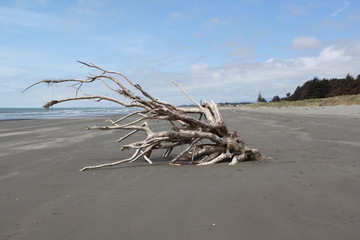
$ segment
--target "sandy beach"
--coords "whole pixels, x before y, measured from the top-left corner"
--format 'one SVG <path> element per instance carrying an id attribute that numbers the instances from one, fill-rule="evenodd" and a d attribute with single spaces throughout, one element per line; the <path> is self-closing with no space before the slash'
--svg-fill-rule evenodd
<path id="1" fill-rule="evenodd" d="M 360 239 L 360 106 L 286 108 L 278 109 L 229 108 L 221 110 L 229 128 L 236 131 L 252 147 L 275 159 L 255 162 L 245 162 L 232 166 L 222 163 L 210 166 L 168 166 L 168 159 L 161 158 L 159 153 L 153 156 L 153 166 L 143 161 L 111 168 L 81 172 L 77 171 L 82 167 L 126 158 L 132 152 L 119 152 L 120 145 L 115 142 L 122 134 L 121 132 L 87 131 L 86 126 L 103 124 L 106 117 L 67 119 L 0 121 L 0 239 L 25 239 L 29 240 L 52 239 L 208 239 L 268 239 L 302 239 L 351 240 Z"/>

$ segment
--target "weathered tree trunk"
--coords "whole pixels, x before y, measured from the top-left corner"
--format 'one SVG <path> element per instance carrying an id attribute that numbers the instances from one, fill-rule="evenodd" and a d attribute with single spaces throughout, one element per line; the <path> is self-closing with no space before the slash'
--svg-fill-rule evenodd
<path id="1" fill-rule="evenodd" d="M 130 113 L 114 121 L 109 120 L 110 125 L 106 126 L 90 126 L 86 129 L 114 130 L 119 129 L 131 131 L 116 141 L 120 142 L 138 132 L 142 132 L 146 133 L 146 138 L 141 141 L 122 146 L 121 150 L 130 149 L 136 150 L 132 157 L 115 162 L 92 166 L 83 167 L 80 171 L 112 166 L 127 162 L 130 163 L 143 158 L 151 164 L 150 156 L 153 151 L 161 149 L 164 151 L 163 157 L 169 157 L 173 149 L 179 146 L 185 146 L 187 147 L 168 162 L 172 165 L 179 165 L 178 161 L 190 162 L 199 165 L 208 165 L 224 161 L 230 161 L 229 165 L 233 165 L 239 162 L 244 161 L 260 160 L 265 158 L 259 150 L 248 147 L 235 131 L 229 131 L 225 125 L 221 114 L 216 103 L 212 101 L 204 101 L 200 104 L 184 91 L 178 84 L 174 82 L 180 89 L 197 107 L 185 108 L 177 107 L 153 97 L 145 91 L 137 84 L 135 84 L 124 75 L 118 72 L 110 71 L 101 68 L 95 65 L 82 62 L 79 62 L 91 68 L 99 70 L 101 74 L 83 79 L 45 80 L 36 83 L 28 87 L 24 91 L 40 83 L 55 84 L 62 83 L 73 83 L 72 87 L 76 87 L 76 96 L 59 100 L 53 100 L 45 104 L 43 108 L 49 108 L 54 105 L 64 102 L 88 99 L 94 99 L 98 101 L 105 100 L 116 103 L 128 108 L 135 107 L 142 110 Z M 131 100 L 127 102 L 103 95 L 91 95 L 77 96 L 78 92 L 83 85 L 92 83 L 100 80 L 110 89 Z M 169 122 L 172 128 L 166 131 L 154 132 L 149 124 L 150 119 Z M 124 80 L 140 93 L 137 95 L 130 91 L 117 77 Z M 128 123 L 123 123 L 127 118 L 137 116 L 137 119 Z M 117 88 L 110 87 L 109 82 L 115 84 Z M 199 118 L 194 117 L 194 114 L 198 114 Z"/>

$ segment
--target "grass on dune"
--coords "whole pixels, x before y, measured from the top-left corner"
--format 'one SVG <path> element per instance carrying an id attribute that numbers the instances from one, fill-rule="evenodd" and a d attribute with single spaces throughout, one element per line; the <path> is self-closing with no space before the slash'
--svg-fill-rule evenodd
<path id="1" fill-rule="evenodd" d="M 326 106 L 347 105 L 360 105 L 360 94 L 356 94 L 358 95 L 346 95 L 327 98 L 313 99 L 309 99 L 297 101 L 287 101 L 283 100 L 278 102 L 260 103 L 255 103 L 243 105 L 243 107 L 280 107 L 301 106 Z"/>

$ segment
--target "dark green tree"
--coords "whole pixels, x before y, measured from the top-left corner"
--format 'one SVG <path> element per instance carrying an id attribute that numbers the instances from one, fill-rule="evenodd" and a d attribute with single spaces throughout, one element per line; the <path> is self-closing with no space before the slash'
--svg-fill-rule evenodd
<path id="1" fill-rule="evenodd" d="M 275 95 L 271 101 L 272 102 L 279 102 L 281 100 L 279 96 L 277 94 L 276 97 Z"/>
<path id="2" fill-rule="evenodd" d="M 266 103 L 267 102 L 265 98 L 263 97 L 262 96 L 260 91 L 257 99 L 257 102 L 265 102 Z"/>

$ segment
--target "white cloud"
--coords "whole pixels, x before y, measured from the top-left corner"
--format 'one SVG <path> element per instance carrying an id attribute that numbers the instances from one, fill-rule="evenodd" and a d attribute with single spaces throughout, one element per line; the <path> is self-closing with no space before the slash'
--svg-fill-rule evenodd
<path id="1" fill-rule="evenodd" d="M 187 71 L 174 71 L 162 72 L 158 69 L 134 72 L 128 76 L 154 96 L 175 104 L 185 104 L 187 100 L 170 81 L 174 80 L 178 82 L 197 100 L 205 99 L 219 102 L 230 101 L 254 101 L 259 91 L 266 97 L 270 98 L 275 95 L 283 96 L 288 92 L 293 92 L 296 87 L 315 76 L 331 78 L 332 77 L 342 77 L 349 73 L 353 75 L 359 74 L 360 50 L 360 41 L 340 42 L 324 48 L 314 56 L 303 56 L 294 58 L 282 59 L 273 57 L 263 61 L 230 61 L 217 65 L 210 65 L 205 61 L 198 64 L 190 64 Z M 26 86 L 42 78 L 34 78 L 34 72 L 28 73 L 29 70 L 15 67 L 8 67 L 5 69 L 0 67 L 0 82 L 4 89 L 2 93 L 18 92 Z M 45 87 L 38 87 L 35 92 L 37 96 L 33 103 L 40 104 L 52 97 L 50 93 L 54 92 L 55 97 L 62 97 L 71 96 L 72 93 L 64 92 L 60 89 L 50 90 Z M 67 69 L 68 77 L 73 77 L 78 73 L 77 64 L 70 63 L 74 69 L 70 71 L 68 66 L 56 66 L 60 69 Z M 26 79 L 20 82 L 5 83 L 4 79 L 18 79 L 18 75 L 26 75 L 19 79 Z M 50 76 L 63 77 L 59 72 Z M 117 70 L 118 65 L 110 68 Z M 95 105 L 91 102 L 83 104 Z M 87 69 L 83 71 L 84 75 Z M 29 95 L 33 94 L 34 90 Z"/>
<path id="2" fill-rule="evenodd" d="M 215 67 L 204 64 L 192 65 L 184 76 L 186 76 L 181 82 L 185 89 L 197 99 L 212 98 L 217 101 L 234 101 L 238 100 L 240 95 L 242 100 L 251 100 L 255 98 L 258 91 L 262 91 L 264 96 L 285 95 L 286 92 L 291 92 L 298 86 L 315 76 L 331 78 L 332 77 L 342 77 L 349 73 L 356 75 L 360 73 L 358 67 L 360 60 L 360 41 L 355 45 L 349 45 L 345 48 L 341 48 L 334 46 L 327 46 L 314 57 L 307 56 L 287 59 L 281 59 L 271 58 L 265 61 L 241 62 L 231 61 Z M 230 95 L 231 89 L 236 89 L 240 91 L 238 95 L 234 92 Z"/>
<path id="3" fill-rule="evenodd" d="M 332 46 L 328 47 L 326 47 L 320 54 L 318 58 L 319 60 L 327 62 L 330 61 L 337 61 L 341 60 L 345 61 L 349 60 L 350 56 L 345 56 L 344 51 L 346 50 L 344 49 L 336 49 Z"/>
<path id="4" fill-rule="evenodd" d="M 296 49 L 311 49 L 319 47 L 321 45 L 321 41 L 315 38 L 316 37 L 308 36 L 297 36 L 299 37 L 295 37 L 292 41 L 291 48 Z"/>
<path id="5" fill-rule="evenodd" d="M 336 16 L 347 8 L 349 7 L 350 3 L 349 1 L 344 1 L 343 6 L 335 10 L 331 15 L 332 17 L 336 17 Z"/>

